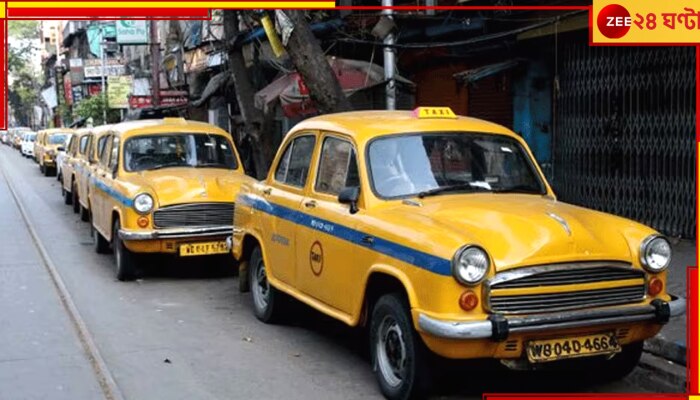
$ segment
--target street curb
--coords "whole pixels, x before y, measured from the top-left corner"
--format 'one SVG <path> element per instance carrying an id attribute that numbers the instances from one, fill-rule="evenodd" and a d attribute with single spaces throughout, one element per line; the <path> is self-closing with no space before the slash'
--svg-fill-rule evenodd
<path id="1" fill-rule="evenodd" d="M 645 341 L 644 351 L 673 362 L 680 365 L 685 366 L 687 359 L 687 350 L 685 344 L 670 341 L 662 337 L 658 336 Z"/>
<path id="2" fill-rule="evenodd" d="M 682 393 L 686 391 L 686 369 L 674 363 L 644 352 L 635 372 L 627 378 L 633 383 L 648 390 L 660 392 Z"/>

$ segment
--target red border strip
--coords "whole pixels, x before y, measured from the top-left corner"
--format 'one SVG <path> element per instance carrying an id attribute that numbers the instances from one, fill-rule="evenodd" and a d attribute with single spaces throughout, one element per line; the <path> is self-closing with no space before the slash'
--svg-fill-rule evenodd
<path id="1" fill-rule="evenodd" d="M 7 93 L 8 87 L 7 82 L 8 78 L 7 51 L 8 48 L 7 43 L 7 19 L 0 19 L 0 41 L 2 41 L 4 48 L 0 55 L 0 68 L 2 68 L 2 77 L 4 78 L 0 92 L 0 100 L 3 106 L 0 115 L 0 128 L 6 129 L 9 124 L 7 111 L 8 111 Z"/>
<path id="2" fill-rule="evenodd" d="M 686 339 L 687 345 L 686 349 L 688 393 L 698 393 L 698 361 L 699 355 L 698 350 L 698 326 L 697 322 L 698 312 L 698 267 L 689 267 L 687 271 L 687 313 L 686 317 L 687 329 Z"/>
<path id="3" fill-rule="evenodd" d="M 115 18 L 132 17 L 140 17 L 181 18 L 186 18 L 190 19 L 194 17 L 204 18 L 209 16 L 209 10 L 205 8 L 116 8 L 55 8 L 51 9 L 41 8 L 8 8 L 8 18 L 54 19 L 59 18 L 86 19 L 102 19 L 111 17 Z"/>

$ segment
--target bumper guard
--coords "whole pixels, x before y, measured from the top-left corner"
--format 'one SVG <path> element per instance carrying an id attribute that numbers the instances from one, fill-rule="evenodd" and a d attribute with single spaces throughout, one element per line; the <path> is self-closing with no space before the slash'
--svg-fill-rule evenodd
<path id="1" fill-rule="evenodd" d="M 673 296 L 671 301 L 654 300 L 651 304 L 642 306 L 609 308 L 596 310 L 585 310 L 556 314 L 541 314 L 522 317 L 508 317 L 498 314 L 491 315 L 488 320 L 464 322 L 440 320 L 428 316 L 424 314 L 419 314 L 418 323 L 420 330 L 437 337 L 449 339 L 484 339 L 505 340 L 510 333 L 543 332 L 554 330 L 621 323 L 648 321 L 663 324 L 667 323 L 669 318 L 685 314 L 686 304 L 686 299 Z"/>
<path id="2" fill-rule="evenodd" d="M 196 237 L 223 236 L 230 236 L 233 231 L 233 226 L 212 226 L 209 227 L 175 228 L 156 229 L 145 231 L 134 231 L 121 229 L 119 232 L 120 239 L 128 241 L 150 240 L 159 239 L 187 238 Z"/>

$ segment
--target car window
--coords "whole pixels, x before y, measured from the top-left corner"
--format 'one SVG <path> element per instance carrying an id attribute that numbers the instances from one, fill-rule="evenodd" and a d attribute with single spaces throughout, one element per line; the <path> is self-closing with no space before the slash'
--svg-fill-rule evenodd
<path id="1" fill-rule="evenodd" d="M 109 166 L 110 170 L 114 171 L 116 168 L 118 163 L 119 153 L 119 137 L 114 136 L 113 141 L 112 140 L 111 157 L 109 162 Z"/>
<path id="2" fill-rule="evenodd" d="M 305 135 L 296 138 L 290 143 L 282 157 L 275 174 L 275 180 L 288 185 L 299 187 L 304 187 L 306 182 L 316 139 L 315 136 Z"/>
<path id="3" fill-rule="evenodd" d="M 85 135 L 80 138 L 79 150 L 80 154 L 84 155 L 88 146 L 88 140 L 90 136 L 91 135 Z"/>
<path id="4" fill-rule="evenodd" d="M 347 141 L 332 137 L 328 137 L 324 140 L 319 165 L 318 174 L 315 186 L 317 192 L 337 195 L 346 187 L 359 187 L 359 178 L 355 153 L 354 149 L 351 143 Z"/>
<path id="5" fill-rule="evenodd" d="M 104 139 L 103 141 L 102 150 L 100 153 L 100 164 L 103 166 L 107 166 L 109 163 L 109 161 L 111 153 L 111 142 L 112 141 L 108 140 L 112 136 L 108 135 L 100 139 Z"/>
<path id="6" fill-rule="evenodd" d="M 107 138 L 107 136 L 101 136 L 97 142 L 97 145 L 95 159 L 92 161 L 97 161 L 101 159 Z"/>

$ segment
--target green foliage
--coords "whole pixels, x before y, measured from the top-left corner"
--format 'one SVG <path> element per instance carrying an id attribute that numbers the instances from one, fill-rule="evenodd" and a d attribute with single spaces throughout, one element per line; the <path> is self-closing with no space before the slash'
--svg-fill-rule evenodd
<path id="1" fill-rule="evenodd" d="M 103 117 L 103 111 L 106 105 L 106 102 L 101 95 L 96 95 L 84 99 L 75 106 L 75 112 L 78 117 L 85 119 L 92 118 L 95 126 L 101 125 L 105 124 Z M 119 122 L 120 120 L 120 112 L 117 110 L 107 108 L 107 124 Z"/>
<path id="2" fill-rule="evenodd" d="M 39 37 L 39 21 L 27 20 L 8 20 L 8 35 L 10 38 L 21 39 L 31 39 Z"/>
<path id="3" fill-rule="evenodd" d="M 38 21 L 10 20 L 8 24 L 8 33 L 9 39 L 7 53 L 8 71 L 12 81 L 9 87 L 9 99 L 12 105 L 18 123 L 25 126 L 29 124 L 33 110 L 33 106 L 37 103 L 39 89 L 38 85 L 39 77 L 37 70 L 31 64 L 31 59 L 34 53 L 38 50 L 31 40 L 38 39 Z"/>

